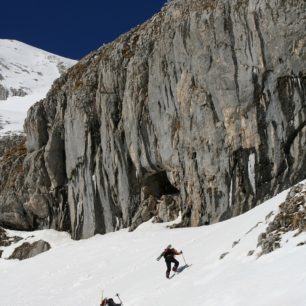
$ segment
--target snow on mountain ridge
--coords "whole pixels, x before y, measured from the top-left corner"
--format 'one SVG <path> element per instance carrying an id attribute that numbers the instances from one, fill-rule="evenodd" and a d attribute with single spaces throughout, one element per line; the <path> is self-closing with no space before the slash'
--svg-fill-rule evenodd
<path id="1" fill-rule="evenodd" d="M 9 92 L 10 96 L 14 95 L 10 88 L 13 88 L 17 90 L 21 88 L 28 94 L 35 92 L 37 89 L 45 86 L 49 88 L 53 81 L 64 71 L 74 64 L 74 60 L 67 59 L 36 48 L 15 40 L 10 40 L 0 39 L 0 64 L 1 84 L 11 92 Z"/>
<path id="2" fill-rule="evenodd" d="M 76 61 L 59 56 L 15 40 L 0 39 L 0 136 L 12 133 L 18 133 L 23 131 L 23 122 L 26 116 L 26 112 L 30 106 L 39 100 L 45 97 L 53 82 L 64 72 L 70 67 L 76 63 Z"/>

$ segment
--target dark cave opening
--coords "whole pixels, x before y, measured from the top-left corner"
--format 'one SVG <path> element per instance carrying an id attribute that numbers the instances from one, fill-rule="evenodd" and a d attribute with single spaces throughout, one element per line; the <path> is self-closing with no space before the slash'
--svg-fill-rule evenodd
<path id="1" fill-rule="evenodd" d="M 143 186 L 146 190 L 146 194 L 151 195 L 159 199 L 160 198 L 164 195 L 170 195 L 179 194 L 179 190 L 171 184 L 169 180 L 165 171 L 157 173 L 147 177 L 144 181 Z"/>

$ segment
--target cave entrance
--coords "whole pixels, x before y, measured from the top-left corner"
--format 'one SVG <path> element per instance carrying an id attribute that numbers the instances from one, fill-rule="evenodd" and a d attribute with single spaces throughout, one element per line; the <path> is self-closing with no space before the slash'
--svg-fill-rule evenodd
<path id="1" fill-rule="evenodd" d="M 146 196 L 151 195 L 158 199 L 162 197 L 164 195 L 172 195 L 179 194 L 179 190 L 171 184 L 169 180 L 165 171 L 151 175 L 144 180 L 143 186 L 145 189 Z"/>

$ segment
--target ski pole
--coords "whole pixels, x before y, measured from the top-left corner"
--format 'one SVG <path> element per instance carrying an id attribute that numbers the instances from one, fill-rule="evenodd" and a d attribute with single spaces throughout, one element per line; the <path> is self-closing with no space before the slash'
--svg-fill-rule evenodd
<path id="1" fill-rule="evenodd" d="M 118 292 L 116 295 L 118 298 L 121 304 L 122 306 L 123 304 L 123 303 L 119 296 Z"/>
<path id="2" fill-rule="evenodd" d="M 187 264 L 184 256 L 182 252 L 182 256 L 186 266 L 188 266 L 188 264 Z"/>

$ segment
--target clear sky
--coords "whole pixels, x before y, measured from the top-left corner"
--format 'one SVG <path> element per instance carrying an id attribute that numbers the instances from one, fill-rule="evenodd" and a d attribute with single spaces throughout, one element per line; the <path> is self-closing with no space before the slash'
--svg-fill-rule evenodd
<path id="1" fill-rule="evenodd" d="M 159 11 L 167 0 L 83 0 L 74 1 L 70 0 L 6 0 L 1 2 L 0 31 L 0 38 L 7 39 L 15 39 L 50 52 L 73 59 L 80 59 L 91 51 L 96 49 L 104 43 L 112 41 L 121 34 L 142 23 Z"/>

